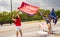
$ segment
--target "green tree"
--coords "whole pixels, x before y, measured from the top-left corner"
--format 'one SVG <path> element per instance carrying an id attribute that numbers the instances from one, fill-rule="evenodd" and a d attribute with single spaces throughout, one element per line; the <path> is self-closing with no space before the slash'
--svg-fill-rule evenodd
<path id="1" fill-rule="evenodd" d="M 58 10 L 57 9 L 56 14 L 60 19 L 60 10 Z"/>

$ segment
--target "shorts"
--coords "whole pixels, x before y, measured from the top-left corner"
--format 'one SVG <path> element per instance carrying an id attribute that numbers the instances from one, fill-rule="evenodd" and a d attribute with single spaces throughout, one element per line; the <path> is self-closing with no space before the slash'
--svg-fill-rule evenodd
<path id="1" fill-rule="evenodd" d="M 47 24 L 51 22 L 50 21 L 46 21 Z"/>
<path id="2" fill-rule="evenodd" d="M 16 31 L 18 31 L 22 29 L 21 26 L 16 26 Z"/>

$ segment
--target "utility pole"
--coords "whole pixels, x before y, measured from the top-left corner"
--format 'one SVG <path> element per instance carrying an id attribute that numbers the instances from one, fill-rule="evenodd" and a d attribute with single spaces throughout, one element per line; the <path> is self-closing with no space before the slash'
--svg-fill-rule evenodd
<path id="1" fill-rule="evenodd" d="M 10 0 L 11 10 L 12 13 L 12 0 Z"/>
<path id="2" fill-rule="evenodd" d="M 10 9 L 12 14 L 12 0 L 10 0 L 10 6 L 11 8 Z M 10 26 L 12 22 L 11 18 L 12 16 L 10 13 Z"/>

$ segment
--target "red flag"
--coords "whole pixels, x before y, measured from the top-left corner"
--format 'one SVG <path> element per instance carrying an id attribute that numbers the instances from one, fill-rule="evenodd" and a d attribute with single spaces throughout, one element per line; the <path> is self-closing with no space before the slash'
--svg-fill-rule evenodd
<path id="1" fill-rule="evenodd" d="M 31 5 L 24 2 L 22 2 L 21 7 L 18 8 L 18 10 L 22 10 L 21 11 L 31 15 L 36 14 L 38 10 L 38 7 L 34 6 Z"/>

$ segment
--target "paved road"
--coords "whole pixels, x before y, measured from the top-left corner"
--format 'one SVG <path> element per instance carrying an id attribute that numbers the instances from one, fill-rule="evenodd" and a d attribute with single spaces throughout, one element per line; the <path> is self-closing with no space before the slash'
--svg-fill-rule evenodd
<path id="1" fill-rule="evenodd" d="M 22 23 L 22 32 L 23 32 L 23 37 L 53 37 L 54 35 L 60 34 L 60 25 L 59 25 L 60 23 L 59 23 L 60 21 L 58 21 L 57 25 L 54 26 L 52 22 L 52 29 L 54 31 L 54 34 L 51 34 L 49 35 L 47 34 L 47 32 L 44 32 L 40 30 L 39 26 L 40 22 L 28 22 L 28 23 Z M 5 28 L 6 31 L 0 32 L 0 37 L 15 37 L 15 27 L 14 26 L 12 26 L 11 27 L 9 26 L 9 28 L 7 27 L 6 29 L 5 27 L 0 27 L 0 31 L 4 30 L 4 28 Z M 20 37 L 20 34 L 19 34 L 19 37 Z M 12 29 L 11 31 L 10 29 Z M 7 29 L 9 29 L 7 30 Z M 1 29 L 2 29 L 2 30 Z M 9 30 L 9 31 L 8 31 Z"/>

